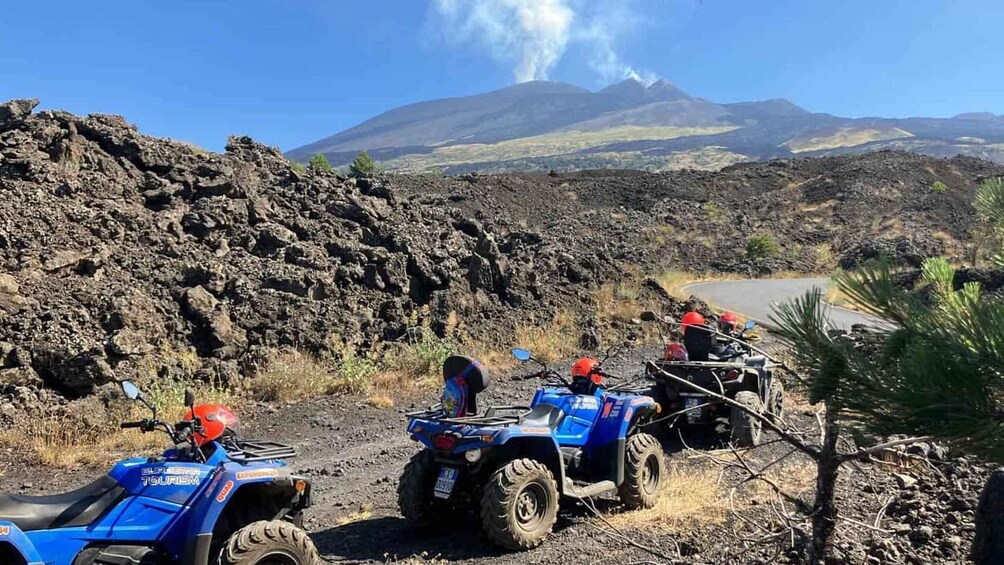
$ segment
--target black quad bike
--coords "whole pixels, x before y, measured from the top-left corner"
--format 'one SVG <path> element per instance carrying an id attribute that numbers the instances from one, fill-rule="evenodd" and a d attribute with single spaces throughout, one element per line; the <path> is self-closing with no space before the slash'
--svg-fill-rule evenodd
<path id="1" fill-rule="evenodd" d="M 780 364 L 742 339 L 757 326 L 750 320 L 738 335 L 723 334 L 707 327 L 685 327 L 682 345 L 678 343 L 667 343 L 664 358 L 647 364 L 646 373 L 653 383 L 651 394 L 664 408 L 662 420 L 671 428 L 700 427 L 714 426 L 727 429 L 732 443 L 740 447 L 751 447 L 760 444 L 762 423 L 747 413 L 668 376 L 673 376 L 730 399 L 777 424 L 783 419 L 784 388 L 781 379 L 774 373 Z"/>

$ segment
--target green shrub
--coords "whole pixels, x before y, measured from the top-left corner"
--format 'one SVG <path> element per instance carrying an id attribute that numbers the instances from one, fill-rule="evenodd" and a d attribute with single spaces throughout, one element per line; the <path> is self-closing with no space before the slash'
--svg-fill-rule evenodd
<path id="1" fill-rule="evenodd" d="M 938 193 L 942 193 L 946 192 L 948 188 L 946 184 L 941 181 L 936 181 L 932 184 L 931 189 L 932 191 Z"/>
<path id="2" fill-rule="evenodd" d="M 326 157 L 322 154 L 316 154 L 310 158 L 307 168 L 312 172 L 330 172 L 332 168 Z"/>
<path id="3" fill-rule="evenodd" d="M 306 173 L 306 167 L 302 163 L 291 161 L 290 164 L 290 168 L 295 171 L 299 173 Z"/>
<path id="4" fill-rule="evenodd" d="M 772 236 L 768 234 L 755 234 L 747 240 L 746 250 L 747 258 L 751 260 L 758 260 L 776 256 L 780 250 L 779 246 Z"/>
<path id="5" fill-rule="evenodd" d="M 366 151 L 362 151 L 349 166 L 350 175 L 354 177 L 368 177 L 379 171 L 377 164 L 369 155 Z"/>

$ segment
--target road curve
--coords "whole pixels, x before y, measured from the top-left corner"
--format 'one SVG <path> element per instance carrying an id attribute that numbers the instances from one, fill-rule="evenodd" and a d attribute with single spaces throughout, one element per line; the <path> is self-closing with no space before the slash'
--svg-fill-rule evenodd
<path id="1" fill-rule="evenodd" d="M 722 309 L 734 311 L 760 322 L 768 322 L 774 305 L 803 295 L 812 288 L 826 289 L 830 281 L 825 278 L 800 278 L 798 279 L 758 279 L 727 281 L 714 281 L 693 283 L 684 286 L 683 290 Z M 875 318 L 850 310 L 834 306 L 829 311 L 830 322 L 836 327 L 848 329 L 854 324 L 865 324 L 874 325 L 879 321 Z"/>

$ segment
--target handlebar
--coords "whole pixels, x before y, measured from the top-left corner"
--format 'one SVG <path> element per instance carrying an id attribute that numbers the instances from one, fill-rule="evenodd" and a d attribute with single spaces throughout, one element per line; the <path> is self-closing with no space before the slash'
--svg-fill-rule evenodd
<path id="1" fill-rule="evenodd" d="M 149 425 L 149 420 L 145 419 L 144 420 L 132 422 L 124 422 L 120 424 L 120 429 L 131 429 L 135 428 L 146 429 Z"/>

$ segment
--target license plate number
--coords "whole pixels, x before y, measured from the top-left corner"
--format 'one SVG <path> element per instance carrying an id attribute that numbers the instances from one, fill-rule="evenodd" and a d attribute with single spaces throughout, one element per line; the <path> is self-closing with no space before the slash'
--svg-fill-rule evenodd
<path id="1" fill-rule="evenodd" d="M 695 408 L 701 404 L 701 399 L 692 397 L 687 397 L 689 398 L 685 398 L 685 408 L 690 409 Z"/>
<path id="2" fill-rule="evenodd" d="M 444 467 L 440 469 L 434 490 L 434 496 L 438 498 L 445 499 L 449 498 L 456 483 L 458 475 L 458 469 L 448 467 Z"/>

